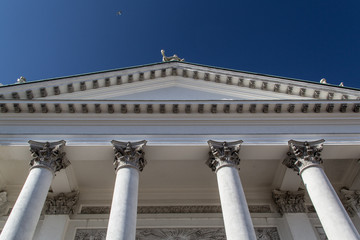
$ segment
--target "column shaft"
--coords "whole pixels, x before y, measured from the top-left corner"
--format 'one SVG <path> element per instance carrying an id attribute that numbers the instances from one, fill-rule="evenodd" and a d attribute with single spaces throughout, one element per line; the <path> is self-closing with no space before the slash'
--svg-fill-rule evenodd
<path id="1" fill-rule="evenodd" d="M 107 232 L 106 240 L 131 240 L 135 239 L 136 229 L 137 202 L 138 196 L 139 171 L 132 167 L 128 167 L 124 168 L 121 168 L 117 171 L 112 203 L 111 210 Z"/>
<path id="2" fill-rule="evenodd" d="M 46 168 L 39 167 L 37 168 L 33 168 L 30 172 L 19 196 L 5 225 L 0 237 L 0 240 L 31 240 L 33 236 L 37 224 L 49 189 L 53 178 L 53 172 Z"/>
<path id="3" fill-rule="evenodd" d="M 217 170 L 217 176 L 219 192 L 221 201 L 222 211 L 227 239 L 229 240 L 248 239 L 255 240 L 256 238 L 248 207 L 242 186 L 237 169 L 231 166 L 223 166 Z"/>
<path id="4" fill-rule="evenodd" d="M 360 239 L 360 237 L 352 222 L 333 188 L 330 183 L 322 168 L 318 166 L 312 166 L 306 168 L 301 171 L 301 175 L 302 179 L 317 213 L 328 238 L 331 240 L 344 239 L 350 240 L 354 239 Z"/>

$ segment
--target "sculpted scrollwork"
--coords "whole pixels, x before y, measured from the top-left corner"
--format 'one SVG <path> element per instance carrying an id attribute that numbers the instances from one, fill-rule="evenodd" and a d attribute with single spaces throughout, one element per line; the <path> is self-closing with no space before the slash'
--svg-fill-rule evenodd
<path id="1" fill-rule="evenodd" d="M 233 142 L 218 142 L 210 140 L 208 142 L 209 148 L 210 146 L 209 158 L 206 163 L 212 170 L 216 172 L 218 169 L 224 166 L 233 166 L 237 167 L 240 163 L 239 153 L 240 149 L 240 146 L 243 141 L 241 140 Z"/>
<path id="2" fill-rule="evenodd" d="M 278 206 L 280 213 L 284 214 L 285 213 L 302 213 L 306 212 L 304 197 L 305 193 L 304 190 L 294 192 L 275 190 L 273 190 L 273 194 L 272 194 L 274 202 Z"/>
<path id="3" fill-rule="evenodd" d="M 3 191 L 1 192 L 0 193 L 0 216 L 6 215 L 8 211 L 8 207 L 7 192 Z"/>
<path id="4" fill-rule="evenodd" d="M 224 228 L 147 228 L 143 229 L 136 229 L 136 240 L 226 240 L 226 237 Z M 98 229 L 76 229 L 75 240 L 105 240 L 106 236 L 106 229 Z M 262 227 L 260 228 L 255 228 L 256 236 L 258 240 L 280 240 L 280 236 L 276 227 Z"/>
<path id="5" fill-rule="evenodd" d="M 38 142 L 30 140 L 29 142 L 30 146 L 30 150 L 32 158 L 30 162 L 31 168 L 40 167 L 44 167 L 54 172 L 60 171 L 62 169 L 67 167 L 70 163 L 66 157 L 66 153 L 63 150 L 66 142 L 63 140 L 56 142 Z"/>
<path id="6" fill-rule="evenodd" d="M 48 196 L 45 202 L 43 212 L 48 215 L 57 215 L 64 214 L 66 215 L 75 213 L 76 208 L 79 197 L 79 192 L 71 192 L 69 193 L 61 193 L 57 195 L 52 196 Z"/>
<path id="7" fill-rule="evenodd" d="M 113 148 L 115 152 L 114 166 L 116 171 L 121 168 L 124 167 L 133 167 L 139 170 L 140 171 L 142 171 L 146 164 L 147 163 L 144 157 L 145 153 L 142 148 L 146 145 L 147 141 L 145 140 L 137 142 L 122 142 L 114 140 L 110 142 L 113 144 Z"/>
<path id="8" fill-rule="evenodd" d="M 299 173 L 306 168 L 315 165 L 319 165 L 323 162 L 321 158 L 321 152 L 323 148 L 324 139 L 319 140 L 311 142 L 304 141 L 306 142 L 301 142 L 293 140 L 288 141 L 289 147 L 289 151 L 283 163 L 286 166 L 293 169 Z"/>
<path id="9" fill-rule="evenodd" d="M 343 197 L 343 204 L 348 213 L 352 216 L 355 215 L 356 212 L 360 212 L 360 191 L 349 190 L 345 188 L 342 188 L 340 191 Z"/>

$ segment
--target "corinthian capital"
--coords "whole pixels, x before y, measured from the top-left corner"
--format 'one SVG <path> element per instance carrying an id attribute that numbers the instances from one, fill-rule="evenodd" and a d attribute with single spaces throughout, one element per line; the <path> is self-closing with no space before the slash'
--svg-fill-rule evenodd
<path id="1" fill-rule="evenodd" d="M 360 191 L 349 190 L 345 188 L 342 188 L 340 191 L 343 197 L 343 204 L 349 215 L 353 216 L 356 212 L 360 212 Z"/>
<path id="2" fill-rule="evenodd" d="M 321 152 L 323 148 L 324 139 L 319 140 L 311 142 L 304 141 L 306 142 L 301 142 L 293 140 L 288 141 L 289 147 L 289 152 L 287 153 L 287 157 L 283 162 L 284 165 L 288 167 L 293 169 L 299 173 L 309 166 L 319 165 L 323 162 L 321 158 Z"/>
<path id="3" fill-rule="evenodd" d="M 79 192 L 72 192 L 68 193 L 61 193 L 57 195 L 49 195 L 46 200 L 44 205 L 43 212 L 48 215 L 58 215 L 62 214 L 63 215 L 74 214 L 79 197 Z"/>
<path id="4" fill-rule="evenodd" d="M 209 148 L 210 146 L 209 158 L 206 163 L 212 170 L 216 172 L 218 169 L 224 166 L 233 166 L 237 167 L 239 165 L 240 161 L 239 155 L 240 147 L 240 146 L 243 141 L 241 140 L 233 142 L 218 142 L 210 140 L 208 142 Z"/>
<path id="5" fill-rule="evenodd" d="M 66 157 L 66 153 L 62 150 L 66 142 L 63 140 L 56 142 L 38 142 L 30 140 L 29 142 L 30 146 L 30 150 L 32 157 L 30 164 L 31 168 L 39 167 L 43 167 L 48 169 L 54 172 L 60 171 L 62 169 L 67 167 L 70 163 Z"/>
<path id="6" fill-rule="evenodd" d="M 305 212 L 304 197 L 304 190 L 294 192 L 275 190 L 273 190 L 273 194 L 272 194 L 274 202 L 278 206 L 280 213 L 284 214 L 285 213 L 301 213 Z"/>
<path id="7" fill-rule="evenodd" d="M 143 150 L 143 146 L 145 146 L 147 142 L 146 140 L 141 141 L 137 142 L 120 142 L 114 140 L 110 142 L 113 144 L 113 148 L 115 152 L 115 157 L 114 161 L 115 171 L 123 167 L 132 167 L 137 169 L 141 172 L 147 163 L 144 157 L 145 154 Z"/>

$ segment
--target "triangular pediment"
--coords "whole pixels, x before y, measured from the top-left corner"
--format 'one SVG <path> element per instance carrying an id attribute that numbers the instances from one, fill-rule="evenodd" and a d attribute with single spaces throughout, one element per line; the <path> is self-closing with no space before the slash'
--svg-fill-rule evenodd
<path id="1" fill-rule="evenodd" d="M 0 97 L 4 99 L 41 99 L 48 100 L 52 99 L 71 100 L 187 100 L 278 100 L 306 100 L 310 99 L 319 100 L 336 100 L 359 99 L 359 90 L 338 87 L 329 85 L 271 76 L 217 68 L 179 62 L 169 62 L 137 67 L 81 75 L 2 87 L 0 87 Z"/>
<path id="2" fill-rule="evenodd" d="M 80 91 L 58 95 L 54 95 L 43 98 L 43 99 L 74 100 L 144 100 L 168 100 L 172 101 L 177 100 L 246 100 L 280 100 L 278 99 L 289 100 L 310 99 L 312 98 L 292 95 L 270 91 L 263 91 L 258 89 L 244 88 L 234 85 L 227 85 L 218 83 L 199 81 L 191 79 L 187 79 L 179 76 L 156 79 L 149 81 L 143 81 L 113 86 L 106 88 L 91 89 L 86 91 Z"/>

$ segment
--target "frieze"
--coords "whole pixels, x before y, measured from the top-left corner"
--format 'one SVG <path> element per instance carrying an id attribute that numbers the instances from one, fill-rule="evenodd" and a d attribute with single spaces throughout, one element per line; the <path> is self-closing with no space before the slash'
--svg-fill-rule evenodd
<path id="1" fill-rule="evenodd" d="M 287 154 L 287 156 L 283 162 L 283 164 L 289 168 L 291 168 L 298 172 L 299 174 L 306 168 L 314 165 L 319 166 L 323 162 L 321 158 L 321 152 L 323 148 L 324 139 L 319 140 L 311 142 L 304 141 L 306 142 L 301 142 L 293 140 L 288 141 L 289 147 L 289 151 Z"/>
<path id="2" fill-rule="evenodd" d="M 226 236 L 224 228 L 145 228 L 141 229 L 136 229 L 136 240 L 180 240 L 226 240 Z M 100 228 L 98 229 L 77 229 L 74 240 L 105 240 L 106 236 L 106 228 Z M 262 227 L 260 228 L 255 228 L 256 236 L 258 240 L 280 240 L 280 236 L 276 227 Z"/>
<path id="3" fill-rule="evenodd" d="M 51 215 L 58 215 L 63 214 L 67 215 L 70 214 L 74 214 L 79 197 L 79 193 L 77 192 L 71 192 L 69 193 L 61 193 L 57 195 L 53 195 L 53 196 L 49 195 L 46 200 L 44 205 L 43 212 L 44 214 Z"/>
<path id="4" fill-rule="evenodd" d="M 66 153 L 63 150 L 66 142 L 63 140 L 56 142 L 38 142 L 30 140 L 29 142 L 30 146 L 30 150 L 32 158 L 30 164 L 31 168 L 40 167 L 44 167 L 54 172 L 60 171 L 62 169 L 66 168 L 70 163 L 66 157 Z"/>
<path id="5" fill-rule="evenodd" d="M 218 169 L 224 166 L 232 166 L 236 167 L 240 164 L 240 160 L 239 156 L 240 146 L 243 141 L 242 140 L 231 142 L 218 142 L 210 140 L 208 142 L 209 148 L 210 146 L 209 158 L 206 163 L 212 170 L 216 172 Z"/>
<path id="6" fill-rule="evenodd" d="M 273 199 L 279 210 L 281 214 L 288 213 L 302 213 L 306 212 L 304 197 L 305 193 L 304 190 L 299 191 L 295 192 L 283 191 L 277 190 L 273 190 Z"/>
<path id="7" fill-rule="evenodd" d="M 221 206 L 207 205 L 190 205 L 188 206 L 140 206 L 136 209 L 138 214 L 164 214 L 185 213 L 222 213 Z M 110 214 L 110 206 L 82 206 L 80 213 L 83 214 Z M 248 208 L 251 213 L 271 213 L 270 205 L 249 205 Z"/>

